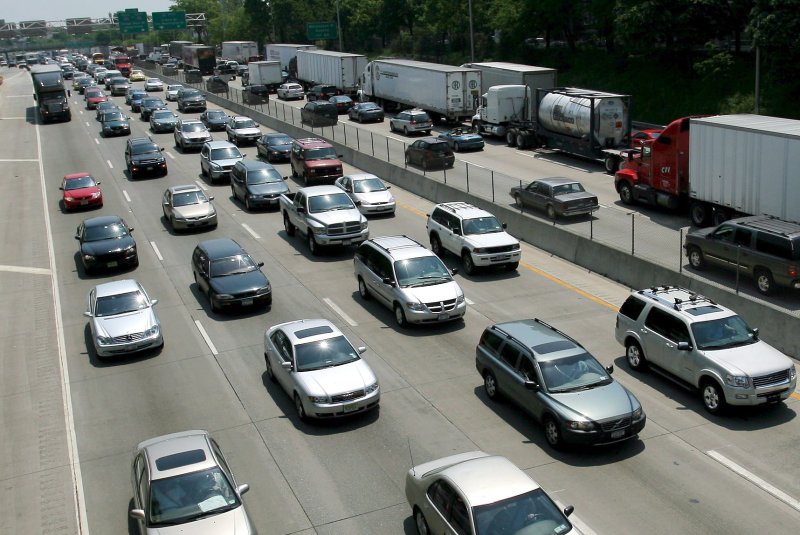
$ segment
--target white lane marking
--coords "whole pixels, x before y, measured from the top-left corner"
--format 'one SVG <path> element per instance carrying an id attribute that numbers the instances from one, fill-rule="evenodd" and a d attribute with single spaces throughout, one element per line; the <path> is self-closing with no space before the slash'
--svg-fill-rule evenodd
<path id="1" fill-rule="evenodd" d="M 465 296 L 465 301 L 468 305 L 473 306 L 476 304 L 471 300 Z"/>
<path id="2" fill-rule="evenodd" d="M 51 273 L 51 283 L 53 290 L 54 320 L 57 339 L 60 377 L 62 390 L 62 402 L 64 407 L 67 435 L 68 457 L 73 480 L 73 499 L 76 513 L 76 521 L 79 534 L 89 535 L 88 518 L 85 504 L 84 493 L 72 404 L 70 383 L 61 306 L 51 224 L 48 209 L 48 201 L 43 162 L 40 158 L 39 163 L 40 182 L 42 194 L 44 220 L 47 234 L 48 253 Z M 36 123 L 36 133 L 38 153 L 43 154 L 39 127 Z"/>
<path id="3" fill-rule="evenodd" d="M 323 301 L 343 319 L 351 326 L 354 327 L 358 326 L 357 322 L 356 322 L 351 318 L 340 308 L 329 298 L 323 298 Z"/>
<path id="4" fill-rule="evenodd" d="M 29 98 L 29 95 L 7 95 L 3 97 L 6 98 Z"/>
<path id="5" fill-rule="evenodd" d="M 163 258 L 155 242 L 151 241 L 150 243 L 159 261 L 163 261 Z"/>
<path id="6" fill-rule="evenodd" d="M 212 341 L 202 325 L 199 320 L 195 320 L 195 323 L 200 333 L 213 355 L 218 355 L 218 352 Z"/>
<path id="7" fill-rule="evenodd" d="M 171 152 L 167 151 L 165 151 L 165 155 L 166 153 L 168 157 L 169 156 L 172 160 L 175 160 L 175 158 Z"/>
<path id="8" fill-rule="evenodd" d="M 124 197 L 129 204 L 131 201 L 131 197 L 130 199 L 129 195 L 126 190 L 123 190 L 122 192 Z"/>
<path id="9" fill-rule="evenodd" d="M 90 124 L 87 120 L 85 123 L 87 127 L 90 127 Z"/>
<path id="10" fill-rule="evenodd" d="M 260 236 L 250 227 L 246 224 L 242 222 L 242 227 L 252 236 L 256 239 L 260 239 Z"/>
<path id="11" fill-rule="evenodd" d="M 37 162 L 40 160 L 38 159 L 0 159 L 0 162 L 4 163 L 11 162 Z"/>
<path id="12" fill-rule="evenodd" d="M 0 117 L 0 120 L 27 120 L 27 117 Z"/>
<path id="13" fill-rule="evenodd" d="M 208 191 L 208 188 L 205 184 L 198 180 L 195 180 L 195 182 L 202 190 L 207 191 Z"/>
<path id="14" fill-rule="evenodd" d="M 790 496 L 736 463 L 714 450 L 708 450 L 706 454 L 750 482 L 761 488 L 763 490 L 794 509 L 800 512 L 800 501 Z"/>
<path id="15" fill-rule="evenodd" d="M 100 144 L 99 140 L 96 138 L 94 138 L 95 143 L 98 145 Z"/>
<path id="16" fill-rule="evenodd" d="M 46 275 L 51 275 L 51 270 L 46 268 L 25 267 L 21 266 L 0 265 L 0 271 L 31 274 Z"/>
<path id="17" fill-rule="evenodd" d="M 83 115 L 82 114 L 84 113 L 83 110 L 79 110 L 79 114 Z"/>
<path id="18" fill-rule="evenodd" d="M 107 160 L 107 165 L 110 166 L 108 167 L 112 169 L 114 168 L 112 162 L 111 164 L 110 160 Z"/>

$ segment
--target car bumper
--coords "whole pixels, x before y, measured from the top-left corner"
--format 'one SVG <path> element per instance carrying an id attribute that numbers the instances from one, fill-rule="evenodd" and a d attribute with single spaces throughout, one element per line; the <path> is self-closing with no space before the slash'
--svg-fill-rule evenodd
<path id="1" fill-rule="evenodd" d="M 785 400 L 790 397 L 796 388 L 796 379 L 782 384 L 756 389 L 749 389 L 745 390 L 728 387 L 727 385 L 724 387 L 725 399 L 729 405 L 742 406 L 752 406 L 770 403 L 776 403 Z"/>
<path id="2" fill-rule="evenodd" d="M 105 130 L 104 128 L 103 132 L 104 136 L 128 135 L 132 132 L 131 131 L 129 127 L 127 128 L 120 128 L 108 130 Z"/>
<path id="3" fill-rule="evenodd" d="M 273 196 L 258 196 L 252 195 L 249 197 L 251 206 L 260 208 L 271 207 L 279 207 L 279 202 L 280 194 L 277 194 Z"/>
<path id="4" fill-rule="evenodd" d="M 264 151 L 262 151 L 261 154 L 270 161 L 290 161 L 290 153 L 288 152 Z"/>
<path id="5" fill-rule="evenodd" d="M 134 266 L 138 265 L 138 256 L 135 249 L 124 253 L 115 253 L 111 255 L 95 256 L 88 258 L 84 255 L 82 258 L 84 266 L 88 269 L 114 269 L 123 266 Z"/>
<path id="6" fill-rule="evenodd" d="M 396 202 L 390 202 L 382 204 L 370 204 L 368 205 L 363 203 L 358 206 L 360 212 L 365 215 L 371 215 L 382 214 L 395 213 L 396 207 Z"/>
<path id="7" fill-rule="evenodd" d="M 558 213 L 559 216 L 569 217 L 573 216 L 582 215 L 586 215 L 590 214 L 599 209 L 599 206 L 592 206 L 590 207 L 571 208 Z"/>
<path id="8" fill-rule="evenodd" d="M 272 303 L 272 296 L 271 289 L 265 293 L 243 297 L 235 297 L 231 299 L 221 299 L 213 294 L 211 298 L 215 306 L 220 309 L 243 308 L 257 306 L 270 306 Z"/>
<path id="9" fill-rule="evenodd" d="M 466 311 L 466 302 L 464 301 L 448 311 L 439 312 L 435 312 L 428 310 L 420 311 L 410 310 L 404 306 L 404 311 L 406 319 L 409 323 L 438 323 L 458 320 L 463 317 Z"/>
<path id="10" fill-rule="evenodd" d="M 166 162 L 159 163 L 161 164 L 156 163 L 139 165 L 132 165 L 130 169 L 131 174 L 140 174 L 144 173 L 159 174 L 167 174 L 167 167 Z"/>
<path id="11" fill-rule="evenodd" d="M 153 127 L 153 131 L 157 133 L 170 132 L 174 131 L 174 125 L 162 125 L 154 124 Z"/>
<path id="12" fill-rule="evenodd" d="M 563 440 L 567 443 L 581 445 L 596 445 L 607 444 L 627 440 L 635 437 L 645 427 L 646 421 L 646 415 L 641 420 L 623 428 L 606 431 L 601 430 L 597 431 L 583 431 L 561 428 Z"/>
<path id="13" fill-rule="evenodd" d="M 231 174 L 231 169 L 218 169 L 210 168 L 208 172 L 209 176 L 214 180 L 222 178 L 229 179 Z"/>
<path id="14" fill-rule="evenodd" d="M 233 139 L 236 144 L 255 144 L 262 134 L 260 134 L 253 136 L 235 136 Z"/>
<path id="15" fill-rule="evenodd" d="M 94 207 L 98 207 L 103 205 L 103 197 L 97 197 L 99 198 L 91 199 L 72 200 L 70 201 L 64 200 L 64 205 L 65 209 L 71 210 Z"/>
<path id="16" fill-rule="evenodd" d="M 189 148 L 198 148 L 198 149 L 202 148 L 205 143 L 213 140 L 213 137 L 208 139 L 183 139 L 182 142 L 184 147 Z"/>
<path id="17" fill-rule="evenodd" d="M 473 262 L 476 266 L 488 266 L 519 262 L 521 258 L 521 250 L 517 249 L 508 252 L 480 254 L 472 254 Z"/>
<path id="18" fill-rule="evenodd" d="M 184 230 L 197 228 L 217 226 L 218 221 L 217 216 L 216 214 L 210 217 L 195 219 L 174 219 L 174 229 L 184 229 Z"/>
<path id="19" fill-rule="evenodd" d="M 321 245 L 340 245 L 344 246 L 351 245 L 358 245 L 369 238 L 369 230 L 366 229 L 357 234 L 339 235 L 332 236 L 325 234 L 314 234 L 315 241 Z"/>
<path id="20" fill-rule="evenodd" d="M 159 328 L 158 333 L 150 338 L 129 342 L 114 344 L 102 345 L 95 339 L 95 350 L 98 357 L 108 357 L 118 355 L 134 353 L 161 346 L 163 345 L 163 336 Z"/>
<path id="21" fill-rule="evenodd" d="M 204 103 L 184 103 L 183 106 L 183 110 L 186 111 L 205 111 L 206 109 L 206 104 Z"/>
<path id="22" fill-rule="evenodd" d="M 379 404 L 380 398 L 380 387 L 374 391 L 360 398 L 338 403 L 313 403 L 306 397 L 304 401 L 307 415 L 314 418 L 332 418 L 346 416 L 363 412 L 376 408 Z"/>

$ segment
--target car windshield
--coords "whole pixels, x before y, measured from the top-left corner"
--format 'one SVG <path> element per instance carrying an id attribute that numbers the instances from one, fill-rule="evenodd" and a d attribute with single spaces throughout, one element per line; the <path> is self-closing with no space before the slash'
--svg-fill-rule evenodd
<path id="1" fill-rule="evenodd" d="M 205 203 L 209 202 L 208 199 L 202 191 L 191 191 L 187 192 L 173 194 L 172 201 L 173 206 L 177 207 Z"/>
<path id="2" fill-rule="evenodd" d="M 564 184 L 553 187 L 553 195 L 562 195 L 566 194 L 584 192 L 585 190 L 580 183 L 574 182 L 576 183 Z"/>
<path id="3" fill-rule="evenodd" d="M 222 148 L 212 149 L 210 152 L 210 159 L 215 161 L 218 160 L 242 158 L 241 153 L 238 148 L 234 147 L 228 147 L 226 148 Z"/>
<path id="4" fill-rule="evenodd" d="M 94 90 L 95 89 L 87 89 L 85 92 L 86 97 L 89 98 L 95 97 L 103 95 L 102 90 L 98 89 Z"/>
<path id="5" fill-rule="evenodd" d="M 286 86 L 287 91 L 288 90 L 302 90 L 302 86 L 301 86 L 298 84 L 290 84 Z"/>
<path id="6" fill-rule="evenodd" d="M 401 287 L 416 287 L 440 284 L 451 281 L 452 277 L 449 271 L 439 258 L 435 256 L 425 256 L 421 257 L 396 261 L 394 264 L 394 269 L 398 285 Z"/>
<path id="7" fill-rule="evenodd" d="M 225 113 L 220 110 L 216 110 L 218 111 L 208 111 L 206 116 L 210 119 L 215 119 L 220 118 L 227 117 Z"/>
<path id="8" fill-rule="evenodd" d="M 351 209 L 356 207 L 348 195 L 343 192 L 341 193 L 336 193 L 309 197 L 308 202 L 309 213 L 317 213 L 335 210 Z"/>
<path id="9" fill-rule="evenodd" d="M 697 349 L 721 349 L 751 344 L 755 343 L 757 339 L 753 331 L 739 315 L 719 319 L 701 322 L 692 323 L 691 328 Z"/>
<path id="10" fill-rule="evenodd" d="M 381 109 L 377 104 L 372 102 L 367 102 L 369 103 L 363 103 L 358 105 L 358 109 L 362 111 L 378 110 Z"/>
<path id="11" fill-rule="evenodd" d="M 120 223 L 113 223 L 106 225 L 101 225 L 89 226 L 85 228 L 84 242 L 89 242 L 109 239 L 120 238 L 128 235 L 128 231 L 126 227 Z"/>
<path id="12" fill-rule="evenodd" d="M 360 359 L 359 354 L 346 339 L 343 335 L 333 338 L 329 338 L 322 340 L 302 344 L 295 346 L 295 357 L 296 371 L 301 372 L 321 369 L 344 364 L 356 361 Z"/>
<path id="13" fill-rule="evenodd" d="M 286 146 L 291 144 L 291 138 L 287 135 L 283 135 L 279 136 L 266 136 L 266 143 L 270 146 Z"/>
<path id="14" fill-rule="evenodd" d="M 273 169 L 259 169 L 247 173 L 246 181 L 248 185 L 257 185 L 261 184 L 282 182 L 283 178 L 277 170 Z"/>
<path id="15" fill-rule="evenodd" d="M 65 181 L 64 189 L 67 191 L 95 186 L 96 184 L 95 180 L 90 176 L 86 176 L 84 177 L 70 179 Z"/>
<path id="16" fill-rule="evenodd" d="M 551 393 L 562 393 L 588 389 L 608 384 L 612 381 L 608 373 L 596 359 L 586 352 L 573 356 L 555 359 L 540 361 L 539 364 L 545 388 Z"/>
<path id="17" fill-rule="evenodd" d="M 176 117 L 172 111 L 166 110 L 158 110 L 153 113 L 152 117 L 155 119 L 161 119 L 174 118 Z"/>
<path id="18" fill-rule="evenodd" d="M 501 223 L 493 216 L 482 217 L 463 220 L 463 231 L 465 235 L 470 235 L 492 233 L 503 232 L 504 230 Z"/>
<path id="19" fill-rule="evenodd" d="M 185 132 L 196 132 L 205 131 L 206 127 L 201 123 L 191 123 L 187 124 L 185 123 L 181 125 L 181 130 Z"/>
<path id="20" fill-rule="evenodd" d="M 155 528 L 186 523 L 208 516 L 216 515 L 235 508 L 241 504 L 230 482 L 218 466 L 205 470 L 151 481 L 148 512 L 148 527 Z"/>
<path id="21" fill-rule="evenodd" d="M 138 99 L 142 99 L 146 93 L 143 91 L 134 91 L 131 95 L 131 99 L 134 100 Z"/>
<path id="22" fill-rule="evenodd" d="M 439 143 L 428 143 L 428 150 L 432 151 L 432 152 L 445 154 L 450 151 L 449 146 L 446 142 Z"/>
<path id="23" fill-rule="evenodd" d="M 333 159 L 337 159 L 338 155 L 333 147 L 324 148 L 310 149 L 306 150 L 304 155 L 306 160 L 314 160 Z"/>
<path id="24" fill-rule="evenodd" d="M 117 121 L 121 121 L 125 119 L 121 112 L 114 111 L 110 111 L 102 114 L 102 121 L 104 122 Z"/>
<path id="25" fill-rule="evenodd" d="M 131 151 L 132 155 L 139 155 L 143 154 L 156 153 L 160 152 L 160 151 L 157 145 L 149 143 L 142 143 L 144 144 L 133 145 Z"/>
<path id="26" fill-rule="evenodd" d="M 148 308 L 149 305 L 145 296 L 141 291 L 134 291 L 120 294 L 98 297 L 95 306 L 95 316 L 100 317 L 113 316 L 128 313 Z"/>
<path id="27" fill-rule="evenodd" d="M 159 99 L 144 99 L 142 103 L 143 106 L 148 107 L 163 107 L 165 106 L 164 102 Z"/>
<path id="28" fill-rule="evenodd" d="M 120 85 L 124 84 L 126 85 L 128 84 L 128 80 L 124 78 L 115 78 L 111 80 L 111 85 Z"/>
<path id="29" fill-rule="evenodd" d="M 184 90 L 182 94 L 182 97 L 190 97 L 199 96 L 200 94 L 200 90 L 191 89 L 189 90 Z"/>
<path id="30" fill-rule="evenodd" d="M 257 126 L 253 120 L 251 119 L 247 119 L 245 120 L 240 120 L 235 122 L 235 124 L 234 128 L 238 129 L 247 128 L 256 128 Z"/>
<path id="31" fill-rule="evenodd" d="M 146 83 L 149 84 L 158 84 L 161 82 L 157 79 L 156 79 L 150 78 L 152 79 L 148 79 Z"/>
<path id="32" fill-rule="evenodd" d="M 249 255 L 241 254 L 211 261 L 210 268 L 210 276 L 213 278 L 246 273 L 257 270 L 258 266 Z"/>
<path id="33" fill-rule="evenodd" d="M 376 178 L 368 178 L 370 179 L 358 180 L 353 182 L 353 189 L 354 193 L 367 193 L 377 191 L 382 191 L 386 190 L 386 187 L 380 179 Z"/>
<path id="34" fill-rule="evenodd" d="M 182 85 L 168 85 L 167 88 L 168 91 L 176 91 L 183 87 Z"/>
<path id="35" fill-rule="evenodd" d="M 518 534 L 527 533 L 535 533 L 539 535 L 557 535 L 565 533 L 572 529 L 572 525 L 546 493 L 541 488 L 494 503 L 473 507 L 473 516 L 475 523 L 476 535 L 490 535 L 500 533 Z"/>

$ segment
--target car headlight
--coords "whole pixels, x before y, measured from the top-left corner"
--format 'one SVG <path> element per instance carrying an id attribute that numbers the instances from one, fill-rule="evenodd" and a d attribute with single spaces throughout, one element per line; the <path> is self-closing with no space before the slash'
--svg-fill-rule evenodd
<path id="1" fill-rule="evenodd" d="M 733 387 L 744 388 L 748 387 L 750 382 L 748 376 L 740 376 L 729 374 L 727 374 L 725 380 L 726 384 Z"/>
<path id="2" fill-rule="evenodd" d="M 155 325 L 149 329 L 145 332 L 145 336 L 148 337 L 155 336 L 159 333 L 159 329 L 160 330 L 158 325 Z"/>
<path id="3" fill-rule="evenodd" d="M 457 296 L 457 304 L 460 304 L 465 302 L 465 296 L 462 294 L 461 294 Z"/>
<path id="4" fill-rule="evenodd" d="M 425 311 L 426 309 L 425 305 L 422 303 L 411 302 L 407 302 L 406 305 L 407 306 L 409 310 L 416 311 Z"/>
<path id="5" fill-rule="evenodd" d="M 221 168 L 221 165 L 215 162 L 211 161 L 210 163 L 212 167 L 217 168 L 217 169 Z"/>
<path id="6" fill-rule="evenodd" d="M 97 336 L 97 340 L 98 344 L 105 345 L 111 344 L 112 342 L 112 338 L 104 336 Z"/>
<path id="7" fill-rule="evenodd" d="M 322 403 L 326 403 L 328 400 L 327 396 L 308 396 L 308 400 L 313 403 L 317 404 Z"/>
<path id="8" fill-rule="evenodd" d="M 588 431 L 594 430 L 595 426 L 594 422 L 588 421 L 567 421 L 566 423 L 568 428 L 573 430 Z"/>
<path id="9" fill-rule="evenodd" d="M 233 296 L 230 294 L 217 294 L 217 298 L 220 300 L 229 300 L 233 299 Z"/>
<path id="10" fill-rule="evenodd" d="M 74 198 L 70 196 L 68 196 L 64 198 L 65 201 L 70 202 L 74 201 Z"/>
<path id="11" fill-rule="evenodd" d="M 488 251 L 487 250 L 486 248 L 474 248 L 472 252 L 476 254 L 482 254 Z"/>
<path id="12" fill-rule="evenodd" d="M 360 227 L 362 231 L 367 229 L 368 227 L 368 222 L 366 221 L 362 221 Z"/>
<path id="13" fill-rule="evenodd" d="M 369 394 L 376 391 L 379 387 L 379 385 L 377 381 L 376 382 L 372 384 L 367 386 L 365 389 L 366 394 Z"/>
<path id="14" fill-rule="evenodd" d="M 325 233 L 326 228 L 323 226 L 308 226 L 309 230 L 314 234 L 321 234 Z"/>
<path id="15" fill-rule="evenodd" d="M 126 252 L 135 251 L 136 247 L 136 245 L 135 244 L 130 246 L 125 249 L 124 248 L 124 252 Z"/>
<path id="16" fill-rule="evenodd" d="M 641 420 L 644 416 L 644 414 L 643 409 L 640 407 L 633 411 L 632 416 L 632 420 L 633 422 L 637 422 Z"/>
<path id="17" fill-rule="evenodd" d="M 84 260 L 91 261 L 95 260 L 95 256 L 90 254 L 84 254 L 83 256 Z"/>
<path id="18" fill-rule="evenodd" d="M 795 379 L 796 375 L 796 371 L 793 365 L 789 370 L 789 374 L 790 380 L 791 380 Z"/>
<path id="19" fill-rule="evenodd" d="M 99 198 L 101 196 L 101 192 L 94 192 L 93 194 L 92 192 L 91 198 L 94 199 Z"/>

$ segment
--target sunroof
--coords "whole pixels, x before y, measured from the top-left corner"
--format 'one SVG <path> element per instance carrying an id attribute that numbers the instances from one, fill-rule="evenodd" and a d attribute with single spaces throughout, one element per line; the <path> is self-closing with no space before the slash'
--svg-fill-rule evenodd
<path id="1" fill-rule="evenodd" d="M 574 343 L 568 340 L 558 340 L 550 342 L 531 347 L 535 353 L 540 355 L 568 349 L 572 349 L 576 347 Z"/>
<path id="2" fill-rule="evenodd" d="M 333 332 L 331 328 L 326 325 L 305 329 L 299 330 L 295 332 L 295 336 L 300 339 L 317 335 L 331 333 Z"/>
<path id="3" fill-rule="evenodd" d="M 156 466 L 160 471 L 164 471 L 202 462 L 206 460 L 205 451 L 198 449 L 178 453 L 162 457 L 156 460 Z"/>
<path id="4" fill-rule="evenodd" d="M 715 313 L 723 311 L 719 307 L 711 305 L 703 306 L 687 309 L 686 312 L 694 316 L 701 316 L 707 314 Z"/>

